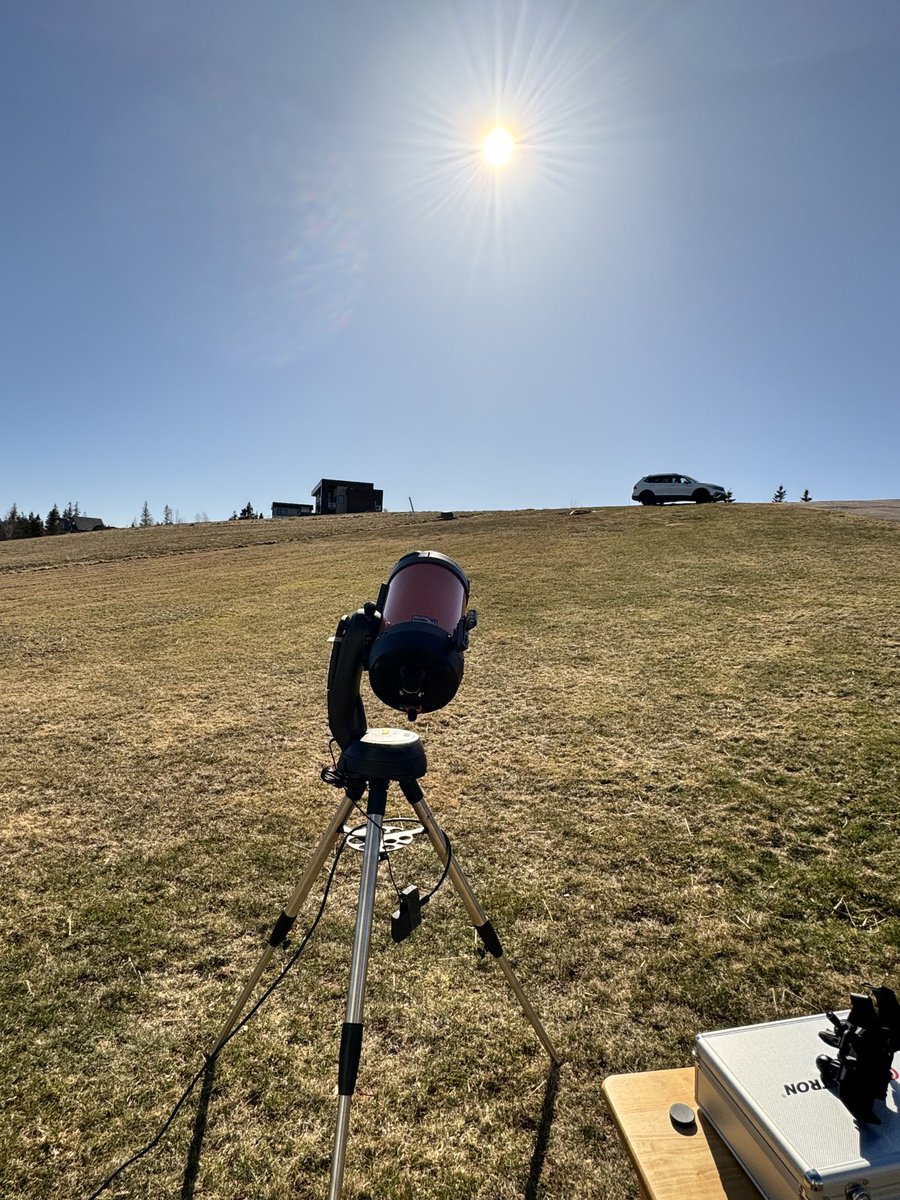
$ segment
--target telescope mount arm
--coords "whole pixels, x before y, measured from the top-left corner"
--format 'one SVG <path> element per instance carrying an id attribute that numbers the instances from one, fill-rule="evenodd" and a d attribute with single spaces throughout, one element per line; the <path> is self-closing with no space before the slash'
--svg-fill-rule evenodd
<path id="1" fill-rule="evenodd" d="M 328 720 L 332 735 L 342 751 L 363 737 L 367 730 L 366 714 L 360 693 L 362 672 L 367 666 L 369 648 L 377 635 L 381 624 L 381 613 L 372 602 L 368 602 L 352 614 L 341 617 L 332 642 L 332 650 L 328 673 L 327 694 Z"/>

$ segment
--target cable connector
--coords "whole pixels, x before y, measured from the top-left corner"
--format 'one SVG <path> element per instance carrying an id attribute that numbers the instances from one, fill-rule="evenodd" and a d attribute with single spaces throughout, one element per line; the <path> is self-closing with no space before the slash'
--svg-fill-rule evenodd
<path id="1" fill-rule="evenodd" d="M 346 788 L 349 781 L 349 777 L 334 767 L 324 767 L 320 773 L 320 777 L 323 782 L 337 788 Z"/>
<path id="2" fill-rule="evenodd" d="M 391 935 L 394 942 L 399 943 L 406 939 L 421 923 L 422 919 L 419 889 L 412 884 L 400 893 L 400 907 L 391 914 Z"/>

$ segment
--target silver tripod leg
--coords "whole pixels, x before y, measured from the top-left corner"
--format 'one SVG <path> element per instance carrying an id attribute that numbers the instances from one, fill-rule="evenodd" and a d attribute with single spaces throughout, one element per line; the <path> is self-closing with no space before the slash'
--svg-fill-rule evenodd
<path id="1" fill-rule="evenodd" d="M 340 804 L 317 847 L 305 872 L 274 926 L 267 945 L 259 961 L 215 1040 L 207 1052 L 209 1058 L 217 1053 L 242 1014 L 250 997 L 269 963 L 275 950 L 282 944 L 291 928 L 302 905 L 334 847 L 346 820 L 354 805 L 354 798 L 348 795 Z"/>
<path id="2" fill-rule="evenodd" d="M 359 891 L 356 927 L 352 954 L 345 1021 L 342 1029 L 339 1064 L 339 1102 L 327 1200 L 340 1200 L 349 1127 L 350 1103 L 355 1087 L 361 1053 L 363 1033 L 362 1013 L 366 984 L 368 955 L 373 916 L 377 875 L 381 846 L 381 833 L 386 804 L 388 784 L 386 780 L 374 779 L 369 782 L 366 835 Z"/>
<path id="3" fill-rule="evenodd" d="M 506 957 L 499 939 L 459 865 L 456 855 L 452 852 L 448 872 L 449 877 L 486 949 L 496 959 L 524 1013 L 550 1057 L 554 1066 L 559 1065 L 561 1061 L 537 1013 L 531 1004 Z M 446 867 L 448 856 L 447 842 L 416 781 L 402 780 L 400 786 L 424 828 L 442 864 Z"/>

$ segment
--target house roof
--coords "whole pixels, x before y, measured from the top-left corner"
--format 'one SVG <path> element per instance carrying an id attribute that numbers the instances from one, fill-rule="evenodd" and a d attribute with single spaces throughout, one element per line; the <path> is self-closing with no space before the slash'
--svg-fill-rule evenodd
<path id="1" fill-rule="evenodd" d="M 374 491 L 374 485 L 370 482 L 344 480 L 340 479 L 322 478 L 315 486 L 312 490 L 311 495 L 316 496 L 326 485 L 333 486 L 339 486 L 370 489 Z"/>
<path id="2" fill-rule="evenodd" d="M 76 530 L 81 532 L 98 530 L 107 528 L 101 518 L 84 516 L 79 515 L 68 519 Z"/>

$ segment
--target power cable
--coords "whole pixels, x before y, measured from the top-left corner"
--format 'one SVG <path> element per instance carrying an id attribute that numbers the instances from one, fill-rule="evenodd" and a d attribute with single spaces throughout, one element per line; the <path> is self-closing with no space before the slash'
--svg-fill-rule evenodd
<path id="1" fill-rule="evenodd" d="M 143 1147 L 108 1176 L 87 1199 L 96 1200 L 122 1172 L 142 1158 L 158 1145 L 175 1119 L 196 1085 L 224 1048 L 249 1021 L 285 978 L 297 961 L 311 938 L 324 912 L 339 861 L 347 842 L 346 836 L 337 849 L 323 893 L 319 909 L 312 923 L 297 948 L 274 981 L 268 986 L 240 1022 L 233 1028 L 213 1055 L 208 1057 L 203 1066 L 196 1072 L 155 1136 Z"/>

